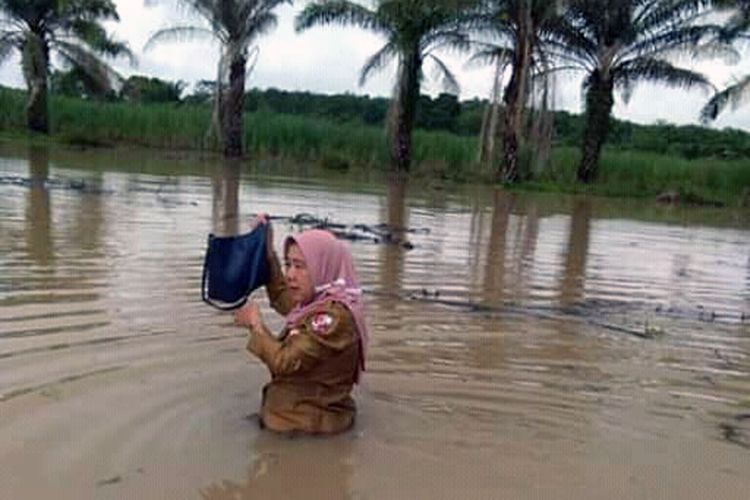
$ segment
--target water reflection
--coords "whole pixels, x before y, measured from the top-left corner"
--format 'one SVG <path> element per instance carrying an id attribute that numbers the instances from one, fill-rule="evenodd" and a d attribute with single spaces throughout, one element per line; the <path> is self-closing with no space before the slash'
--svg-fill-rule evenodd
<path id="1" fill-rule="evenodd" d="M 26 222 L 26 232 L 27 250 L 30 258 L 39 265 L 47 265 L 54 260 L 54 251 L 51 231 L 52 225 L 52 214 L 49 190 L 47 184 L 49 173 L 49 148 L 41 146 L 31 146 L 28 151 L 28 164 L 31 184 L 27 199 Z"/>
<path id="2" fill-rule="evenodd" d="M 589 249 L 591 217 L 592 207 L 589 199 L 579 199 L 574 201 L 570 218 L 570 223 L 566 253 L 560 287 L 560 303 L 563 308 L 573 306 L 582 301 L 584 294 L 587 258 Z"/>
<path id="3" fill-rule="evenodd" d="M 687 281 L 690 275 L 691 256 L 684 253 L 675 253 L 672 258 L 672 266 L 670 275 L 671 279 L 671 286 L 674 292 L 671 302 L 678 304 L 686 303 Z"/>
<path id="4" fill-rule="evenodd" d="M 515 260 L 514 297 L 521 297 L 527 294 L 528 287 L 527 283 L 533 271 L 535 251 L 539 234 L 539 212 L 537 204 L 532 200 L 527 200 L 523 207 L 523 213 L 517 230 L 518 236 L 516 240 Z"/>
<path id="5" fill-rule="evenodd" d="M 213 483 L 199 490 L 200 497 L 205 500 L 242 500 L 276 498 L 281 494 L 287 499 L 326 500 L 348 499 L 352 497 L 351 489 L 353 437 L 349 434 L 331 438 L 320 439 L 314 438 L 301 438 L 291 439 L 264 432 L 259 435 L 255 445 L 256 459 L 248 469 L 244 478 L 240 481 L 224 480 Z"/>
<path id="6" fill-rule="evenodd" d="M 408 180 L 405 176 L 393 175 L 388 180 L 385 205 L 382 209 L 380 219 L 393 228 L 407 228 L 409 224 L 409 215 L 406 205 L 406 199 L 408 188 Z M 406 251 L 401 245 L 395 244 L 379 245 L 380 261 L 380 280 L 382 288 L 386 291 L 396 294 L 402 292 L 402 277 Z"/>
<path id="7" fill-rule="evenodd" d="M 241 163 L 228 160 L 216 167 L 212 180 L 213 191 L 212 206 L 212 224 L 213 232 L 218 235 L 238 235 L 240 218 L 239 209 L 239 191 Z"/>
<path id="8" fill-rule="evenodd" d="M 101 251 L 101 243 L 106 222 L 106 217 L 103 206 L 104 196 L 101 192 L 82 192 L 77 195 L 78 205 L 73 218 L 74 227 L 69 236 L 71 245 L 76 245 L 81 249 L 88 252 Z M 101 173 L 97 173 L 92 179 L 96 179 L 101 186 Z"/>
<path id="9" fill-rule="evenodd" d="M 504 284 L 506 268 L 506 249 L 510 215 L 513 209 L 515 201 L 515 195 L 500 189 L 496 189 L 493 196 L 493 213 L 491 221 L 489 242 L 484 269 L 484 275 L 482 291 L 484 301 L 490 304 L 500 304 L 504 301 L 505 288 Z"/>

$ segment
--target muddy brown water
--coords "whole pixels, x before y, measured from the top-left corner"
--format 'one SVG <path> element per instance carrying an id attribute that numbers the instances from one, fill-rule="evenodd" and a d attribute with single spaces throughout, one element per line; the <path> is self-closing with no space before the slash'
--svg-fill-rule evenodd
<path id="1" fill-rule="evenodd" d="M 201 499 L 292 498 L 323 499 L 583 498 L 746 499 L 750 490 L 750 218 L 748 211 L 663 208 L 647 202 L 502 192 L 486 186 L 449 186 L 430 179 L 403 181 L 369 173 L 320 171 L 313 165 L 288 165 L 271 161 L 233 165 L 209 158 L 124 151 L 75 151 L 0 144 L 0 499 Z M 260 431 L 253 420 L 267 371 L 243 352 L 244 338 L 228 316 L 200 303 L 199 285 L 206 234 L 238 232 L 258 210 L 284 216 L 304 212 L 345 224 L 382 223 L 421 229 L 405 236 L 415 247 L 351 242 L 367 298 L 372 341 L 366 377 L 356 392 L 360 413 L 353 431 L 331 439 L 282 438 Z M 276 244 L 294 228 L 284 221 L 275 222 Z M 259 292 L 267 321 L 277 327 L 281 324 Z"/>

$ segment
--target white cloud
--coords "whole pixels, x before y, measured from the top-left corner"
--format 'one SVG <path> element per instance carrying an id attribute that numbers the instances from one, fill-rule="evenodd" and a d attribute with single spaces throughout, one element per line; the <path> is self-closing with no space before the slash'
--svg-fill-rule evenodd
<path id="1" fill-rule="evenodd" d="M 261 51 L 256 67 L 248 82 L 248 86 L 329 93 L 347 92 L 384 96 L 390 96 L 396 67 L 392 65 L 360 87 L 358 82 L 361 65 L 384 43 L 379 37 L 354 28 L 318 27 L 299 34 L 293 30 L 293 17 L 304 5 L 298 2 L 296 6 L 284 6 L 278 9 L 279 21 L 277 29 L 257 41 Z M 219 48 L 215 43 L 208 41 L 163 44 L 144 53 L 143 47 L 150 35 L 158 29 L 181 23 L 196 24 L 199 20 L 163 1 L 147 8 L 142 0 L 116 0 L 121 22 L 109 26 L 119 38 L 129 42 L 140 63 L 134 69 L 121 61 L 114 64 L 125 75 L 139 73 L 170 80 L 184 80 L 191 84 L 201 79 L 215 79 Z M 698 113 L 707 96 L 697 91 L 689 92 L 650 85 L 638 86 L 627 106 L 618 99 L 613 113 L 617 118 L 647 123 L 663 120 L 677 124 L 697 123 Z M 491 72 L 488 68 L 466 68 L 465 58 L 450 54 L 443 56 L 462 86 L 461 99 L 489 96 Z M 734 77 L 750 72 L 750 57 L 746 54 L 741 64 L 731 67 L 715 61 L 694 64 L 695 69 L 704 71 L 717 86 L 723 86 Z M 580 78 L 562 77 L 556 93 L 557 108 L 581 112 Z M 735 111 L 726 111 L 713 126 L 719 128 L 730 126 L 750 130 L 750 105 Z M 18 58 L 9 59 L 0 69 L 0 85 L 24 86 L 18 67 Z M 440 86 L 428 78 L 423 90 L 434 95 L 440 91 Z M 433 73 L 428 69 L 425 74 L 430 77 Z"/>

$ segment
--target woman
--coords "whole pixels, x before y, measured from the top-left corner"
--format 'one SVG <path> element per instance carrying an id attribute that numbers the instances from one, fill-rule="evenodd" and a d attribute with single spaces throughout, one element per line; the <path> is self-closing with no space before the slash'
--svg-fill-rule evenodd
<path id="1" fill-rule="evenodd" d="M 261 425 L 278 432 L 297 431 L 314 434 L 331 434 L 345 431 L 354 424 L 355 404 L 350 394 L 363 368 L 368 335 L 364 319 L 363 306 L 351 255 L 347 247 L 330 233 L 322 230 L 309 230 L 287 238 L 283 246 L 286 273 L 283 277 L 272 243 L 272 233 L 269 226 L 267 242 L 270 280 L 266 287 L 272 307 L 286 318 L 285 326 L 278 338 L 272 335 L 262 320 L 258 305 L 251 301 L 235 313 L 235 323 L 249 328 L 250 334 L 247 349 L 266 364 L 271 374 L 271 381 L 264 387 L 261 412 Z M 262 217 L 259 223 L 267 223 Z"/>

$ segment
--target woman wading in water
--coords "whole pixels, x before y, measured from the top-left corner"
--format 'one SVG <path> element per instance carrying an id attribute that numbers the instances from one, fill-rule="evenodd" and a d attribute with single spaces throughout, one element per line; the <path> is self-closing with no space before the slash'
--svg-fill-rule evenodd
<path id="1" fill-rule="evenodd" d="M 264 323 L 258 305 L 252 300 L 235 312 L 235 324 L 249 328 L 248 351 L 258 357 L 269 369 L 272 379 L 263 389 L 261 415 L 261 425 L 277 432 L 301 432 L 313 434 L 331 434 L 345 431 L 353 425 L 356 408 L 350 392 L 363 370 L 368 337 L 364 316 L 363 304 L 351 254 L 346 245 L 325 230 L 308 230 L 286 238 L 283 245 L 285 274 L 282 274 L 278 258 L 273 250 L 272 233 L 270 225 L 266 242 L 270 279 L 266 287 L 271 305 L 278 313 L 286 316 L 286 322 L 280 335 L 274 337 Z M 258 223 L 269 223 L 262 215 Z"/>

